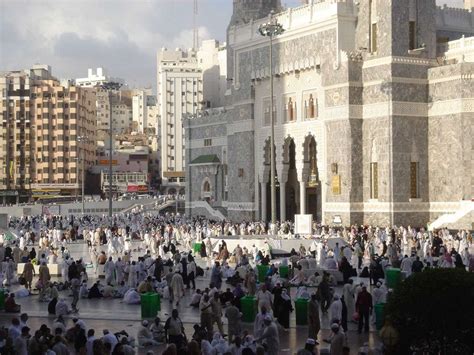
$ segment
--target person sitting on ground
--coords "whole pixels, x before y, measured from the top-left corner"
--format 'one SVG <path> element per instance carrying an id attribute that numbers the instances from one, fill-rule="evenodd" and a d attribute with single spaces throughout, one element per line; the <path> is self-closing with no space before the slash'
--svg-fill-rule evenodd
<path id="1" fill-rule="evenodd" d="M 5 301 L 4 306 L 5 312 L 10 313 L 17 313 L 21 311 L 21 306 L 15 303 L 15 295 L 14 293 L 10 293 L 10 294 Z"/>
<path id="2" fill-rule="evenodd" d="M 194 308 L 198 308 L 199 306 L 200 301 L 202 296 L 202 293 L 200 289 L 197 289 L 193 295 L 192 296 L 190 306 Z"/>
<path id="3" fill-rule="evenodd" d="M 88 298 L 88 291 L 87 282 L 88 281 L 84 280 L 83 281 L 80 288 L 79 295 L 80 298 Z"/>
<path id="4" fill-rule="evenodd" d="M 322 276 L 317 272 L 316 272 L 308 278 L 307 283 L 308 286 L 319 286 L 319 285 L 322 280 Z"/>
<path id="5" fill-rule="evenodd" d="M 114 298 L 123 298 L 126 293 L 129 289 L 128 285 L 124 282 L 126 281 L 122 281 L 120 284 L 120 285 L 115 292 Z"/>
<path id="6" fill-rule="evenodd" d="M 123 302 L 127 304 L 140 304 L 140 296 L 136 290 L 134 289 L 129 289 L 125 294 L 123 298 Z"/>
<path id="7" fill-rule="evenodd" d="M 103 296 L 99 288 L 100 282 L 101 281 L 97 281 L 91 288 L 88 293 L 88 297 L 89 299 L 98 298 L 102 298 Z"/>
<path id="8" fill-rule="evenodd" d="M 146 280 L 142 281 L 139 285 L 137 291 L 141 294 L 152 292 L 153 292 L 152 281 L 152 280 L 151 276 L 148 276 Z"/>
<path id="9" fill-rule="evenodd" d="M 153 336 L 153 338 L 156 342 L 163 343 L 166 341 L 165 336 L 165 332 L 163 324 L 161 324 L 161 321 L 159 317 L 156 317 L 154 321 L 150 327 L 150 330 Z"/>
<path id="10" fill-rule="evenodd" d="M 61 298 L 60 298 L 57 303 L 55 308 L 55 312 L 56 316 L 57 317 L 66 315 L 70 313 L 70 311 L 66 302 L 65 299 Z"/>
<path id="11" fill-rule="evenodd" d="M 157 341 L 154 340 L 153 335 L 149 329 L 148 327 L 149 323 L 147 320 L 143 320 L 141 325 L 137 333 L 138 343 L 141 347 L 158 345 Z"/>
<path id="12" fill-rule="evenodd" d="M 103 298 L 113 298 L 114 293 L 115 289 L 114 288 L 111 284 L 106 284 L 108 285 L 105 285 L 102 292 Z"/>
<path id="13" fill-rule="evenodd" d="M 330 270 L 337 270 L 338 268 L 337 262 L 334 258 L 334 257 L 330 255 L 326 258 L 325 263 L 325 267 L 323 268 Z"/>
<path id="14" fill-rule="evenodd" d="M 229 277 L 226 282 L 235 287 L 239 282 L 240 284 L 243 280 L 240 276 L 240 275 L 239 271 L 236 271 L 233 276 Z"/>
<path id="15" fill-rule="evenodd" d="M 290 280 L 290 284 L 294 285 L 298 285 L 296 286 L 303 284 L 305 281 L 305 277 L 304 272 L 301 265 L 297 265 L 296 269 L 294 271 L 294 277 Z"/>

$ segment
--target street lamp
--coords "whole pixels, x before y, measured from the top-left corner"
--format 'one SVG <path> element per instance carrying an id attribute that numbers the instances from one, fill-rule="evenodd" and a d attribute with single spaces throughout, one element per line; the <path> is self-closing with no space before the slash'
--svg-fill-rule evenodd
<path id="1" fill-rule="evenodd" d="M 269 37 L 270 43 L 269 58 L 270 56 L 270 114 L 271 134 L 270 149 L 271 153 L 270 160 L 271 177 L 270 175 L 271 191 L 271 222 L 274 226 L 276 222 L 276 195 L 275 172 L 275 156 L 274 133 L 274 117 L 273 112 L 274 102 L 273 93 L 274 89 L 273 84 L 274 75 L 273 70 L 273 37 L 277 36 L 283 33 L 284 29 L 282 25 L 278 23 L 274 16 L 273 10 L 270 14 L 270 22 L 260 25 L 258 30 L 260 34 L 265 37 Z"/>
<path id="2" fill-rule="evenodd" d="M 113 139 L 112 134 L 113 136 L 112 121 L 112 91 L 118 91 L 122 85 L 121 83 L 112 82 L 108 82 L 100 85 L 101 88 L 108 91 L 109 105 L 109 217 L 111 218 L 113 213 L 112 186 L 113 186 L 112 182 L 113 170 L 112 158 L 113 146 Z"/>
<path id="3" fill-rule="evenodd" d="M 82 170 L 82 179 L 81 177 L 82 183 L 81 189 L 82 191 L 81 197 L 82 205 L 82 215 L 86 214 L 85 213 L 85 143 L 89 143 L 89 139 L 85 136 L 81 136 L 83 135 L 77 137 L 77 141 L 81 144 L 82 142 L 81 147 Z"/>

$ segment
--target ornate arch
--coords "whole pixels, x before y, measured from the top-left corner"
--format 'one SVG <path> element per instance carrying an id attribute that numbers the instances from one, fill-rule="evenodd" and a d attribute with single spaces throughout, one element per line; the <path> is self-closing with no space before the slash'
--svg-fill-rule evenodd
<path id="1" fill-rule="evenodd" d="M 206 177 L 202 180 L 201 187 L 201 199 L 211 199 L 213 191 L 211 181 L 208 177 Z"/>

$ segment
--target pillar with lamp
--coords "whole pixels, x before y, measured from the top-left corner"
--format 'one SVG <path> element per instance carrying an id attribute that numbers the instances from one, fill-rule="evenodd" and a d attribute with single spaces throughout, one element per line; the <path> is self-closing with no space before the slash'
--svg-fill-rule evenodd
<path id="1" fill-rule="evenodd" d="M 270 69 L 269 71 L 270 77 L 270 114 L 271 136 L 270 147 L 271 151 L 270 155 L 270 168 L 271 174 L 270 178 L 271 188 L 271 222 L 274 227 L 276 223 L 276 181 L 277 183 L 276 174 L 275 149 L 274 134 L 274 122 L 275 120 L 273 112 L 274 102 L 274 88 L 273 81 L 274 77 L 273 58 L 273 38 L 284 33 L 284 28 L 276 19 L 272 10 L 270 14 L 269 22 L 261 25 L 258 30 L 259 34 L 270 39 L 269 52 L 270 61 L 269 65 Z"/>
<path id="2" fill-rule="evenodd" d="M 113 191 L 112 193 L 113 187 L 113 166 L 112 162 L 113 146 L 113 128 L 112 111 L 113 113 L 112 106 L 112 91 L 118 91 L 122 85 L 121 83 L 111 82 L 100 84 L 100 88 L 108 92 L 109 102 L 109 197 L 109 209 L 108 214 L 111 219 L 113 211 Z"/>

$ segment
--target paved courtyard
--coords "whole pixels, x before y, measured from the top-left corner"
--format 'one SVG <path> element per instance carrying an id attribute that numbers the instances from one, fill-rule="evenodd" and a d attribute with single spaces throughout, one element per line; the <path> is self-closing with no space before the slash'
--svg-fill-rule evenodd
<path id="1" fill-rule="evenodd" d="M 124 330 L 130 335 L 135 337 L 141 321 L 140 305 L 128 305 L 123 303 L 121 299 L 80 299 L 78 306 L 80 310 L 78 316 L 85 321 L 88 328 L 94 328 L 97 336 L 102 334 L 104 328 L 114 332 Z M 52 326 L 55 316 L 49 316 L 47 310 L 47 303 L 39 303 L 37 294 L 29 297 L 17 299 L 18 303 L 22 305 L 22 312 L 26 312 L 30 317 L 28 323 L 33 332 L 43 324 Z M 307 326 L 296 326 L 295 312 L 292 312 L 290 319 L 290 330 L 280 332 L 281 354 L 292 354 L 302 347 L 307 337 Z M 357 334 L 357 324 L 349 323 L 348 340 L 351 350 L 351 354 L 357 354 L 360 347 L 367 343 L 371 348 L 375 348 L 380 343 L 373 324 L 369 334 Z M 191 298 L 191 291 L 186 291 L 186 295 L 178 307 L 180 317 L 185 324 L 187 337 L 191 338 L 193 332 L 192 326 L 199 322 L 199 311 L 188 306 Z M 89 259 L 86 245 L 82 243 L 69 245 L 72 256 L 76 259 L 82 256 L 88 263 Z M 319 334 L 320 349 L 329 348 L 322 340 L 330 335 L 328 315 L 322 315 L 322 330 Z M 162 300 L 159 315 L 163 322 L 168 318 L 171 312 L 171 306 L 169 300 Z M 13 314 L 6 314 L 0 311 L 0 325 L 8 325 Z M 145 354 L 148 350 L 152 350 L 159 355 L 164 349 L 164 345 L 156 348 L 137 349 L 137 354 Z M 206 276 L 197 279 L 197 287 L 203 289 L 209 285 L 209 280 Z M 89 287 L 97 277 L 93 274 L 92 269 L 88 269 L 89 275 Z M 70 299 L 70 291 L 61 291 L 60 296 Z M 253 324 L 244 324 L 244 328 L 253 331 Z M 336 293 L 341 294 L 343 288 L 339 285 L 336 289 Z M 15 285 L 11 287 L 12 292 L 18 289 L 20 285 Z M 296 289 L 292 289 L 291 294 L 294 301 Z M 72 320 L 68 319 L 67 327 L 72 326 Z M 198 257 L 198 264 L 205 265 Z M 223 318 L 225 325 L 227 319 Z M 53 281 L 58 279 L 53 276 Z M 368 284 L 368 279 L 363 280 Z M 223 283 L 223 288 L 227 287 Z"/>

